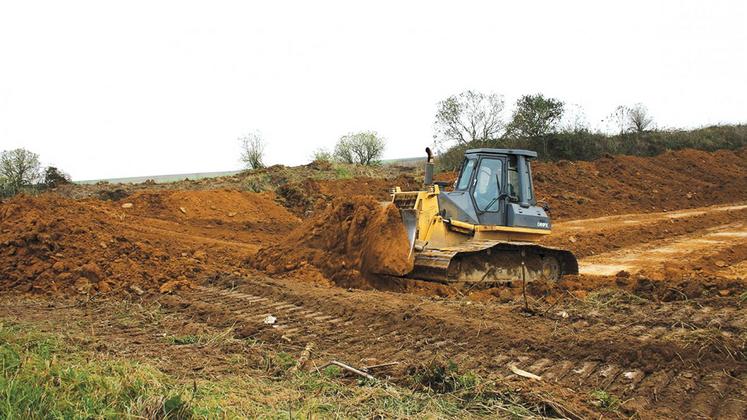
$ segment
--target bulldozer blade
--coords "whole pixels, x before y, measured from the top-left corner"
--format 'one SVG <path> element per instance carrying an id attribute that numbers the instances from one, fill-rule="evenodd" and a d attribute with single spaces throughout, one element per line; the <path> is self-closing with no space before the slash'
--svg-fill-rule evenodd
<path id="1" fill-rule="evenodd" d="M 402 219 L 407 235 L 409 243 L 409 251 L 408 258 L 413 252 L 416 235 L 418 218 L 417 209 L 400 209 L 400 212 Z"/>

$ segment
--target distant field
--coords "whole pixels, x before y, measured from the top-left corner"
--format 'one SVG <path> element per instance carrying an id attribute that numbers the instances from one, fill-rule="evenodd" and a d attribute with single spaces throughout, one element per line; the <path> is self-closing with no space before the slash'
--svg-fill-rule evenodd
<path id="1" fill-rule="evenodd" d="M 148 180 L 152 180 L 158 183 L 164 183 L 180 181 L 185 179 L 196 180 L 206 178 L 211 178 L 234 175 L 240 173 L 242 170 L 236 170 L 232 171 L 204 172 L 192 173 L 157 175 L 130 177 L 73 181 L 78 184 L 95 184 L 99 182 L 103 182 L 125 184 L 133 184 L 142 183 Z M 382 164 L 386 165 L 415 166 L 421 163 L 425 158 L 407 158 L 383 160 Z"/>
<path id="2" fill-rule="evenodd" d="M 195 173 L 174 174 L 164 175 L 157 175 L 133 177 L 116 178 L 92 180 L 75 181 L 75 183 L 82 184 L 94 184 L 99 182 L 120 183 L 141 183 L 150 180 L 160 183 L 174 182 L 187 179 L 195 180 L 205 178 L 210 178 L 233 175 L 238 173 L 241 171 L 238 170 L 234 171 L 205 172 Z"/>

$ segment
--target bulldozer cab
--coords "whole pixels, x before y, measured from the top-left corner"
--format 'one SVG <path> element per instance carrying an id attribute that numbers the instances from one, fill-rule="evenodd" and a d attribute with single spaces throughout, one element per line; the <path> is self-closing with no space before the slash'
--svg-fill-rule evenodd
<path id="1" fill-rule="evenodd" d="M 544 209 L 537 206 L 533 191 L 531 173 L 529 160 L 537 157 L 536 152 L 524 150 L 480 148 L 467 150 L 459 175 L 451 192 L 444 192 L 439 195 L 439 206 L 446 218 L 476 225 L 484 225 L 518 227 L 538 229 L 550 229 L 550 221 Z"/>

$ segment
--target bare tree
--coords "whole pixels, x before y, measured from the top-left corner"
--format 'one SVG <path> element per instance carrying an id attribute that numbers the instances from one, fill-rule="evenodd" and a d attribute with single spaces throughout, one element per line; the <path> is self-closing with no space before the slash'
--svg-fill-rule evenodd
<path id="1" fill-rule="evenodd" d="M 0 157 L 0 178 L 5 178 L 5 189 L 11 194 L 15 194 L 25 187 L 30 186 L 38 182 L 40 177 L 40 164 L 38 155 L 25 149 L 20 148 L 8 151 L 3 151 Z"/>
<path id="2" fill-rule="evenodd" d="M 461 145 L 477 140 L 490 140 L 499 138 L 504 130 L 505 124 L 501 116 L 504 106 L 504 100 L 502 96 L 494 93 L 488 94 L 467 90 L 457 95 L 453 95 L 438 103 L 438 108 L 435 118 L 435 133 L 434 138 L 438 146 L 447 145 L 452 142 Z"/>
<path id="3" fill-rule="evenodd" d="M 646 107 L 643 104 L 639 103 L 632 106 L 628 106 L 620 105 L 608 116 L 602 121 L 605 121 L 621 134 L 628 132 L 641 133 L 654 128 L 654 121 Z"/>
<path id="4" fill-rule="evenodd" d="M 572 104 L 570 105 L 566 105 L 562 120 L 559 125 L 562 132 L 570 133 L 587 132 L 591 129 L 583 107 L 577 104 Z"/>
<path id="5" fill-rule="evenodd" d="M 265 166 L 263 162 L 264 152 L 266 144 L 259 132 L 253 132 L 239 138 L 242 150 L 241 156 L 241 160 L 248 169 L 257 169 L 262 168 Z"/>
<path id="6" fill-rule="evenodd" d="M 654 126 L 654 122 L 653 118 L 650 114 L 645 105 L 639 103 L 627 109 L 627 127 L 629 131 L 637 133 L 642 133 L 653 128 Z"/>
<path id="7" fill-rule="evenodd" d="M 378 161 L 381 157 L 385 148 L 385 140 L 373 131 L 365 131 L 367 132 L 350 133 L 341 137 L 335 147 L 334 156 L 340 161 L 346 163 L 356 163 L 365 165 L 369 165 Z"/>

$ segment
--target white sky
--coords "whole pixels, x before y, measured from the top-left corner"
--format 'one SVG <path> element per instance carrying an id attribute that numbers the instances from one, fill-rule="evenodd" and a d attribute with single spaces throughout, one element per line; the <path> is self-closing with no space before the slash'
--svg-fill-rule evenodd
<path id="1" fill-rule="evenodd" d="M 419 156 L 432 139 L 436 102 L 468 88 L 504 94 L 509 104 L 522 94 L 540 92 L 583 107 L 593 127 L 618 104 L 646 103 L 660 127 L 692 127 L 715 123 L 747 122 L 747 1 L 531 1 L 437 2 L 209 1 L 0 1 L 0 149 L 24 147 L 40 154 L 44 163 L 56 165 L 79 179 L 227 170 L 239 168 L 237 136 L 258 129 L 269 143 L 266 160 L 270 163 L 299 164 L 308 162 L 313 150 L 321 146 L 331 148 L 340 136 L 350 131 L 375 130 L 388 139 L 386 158 Z"/>

